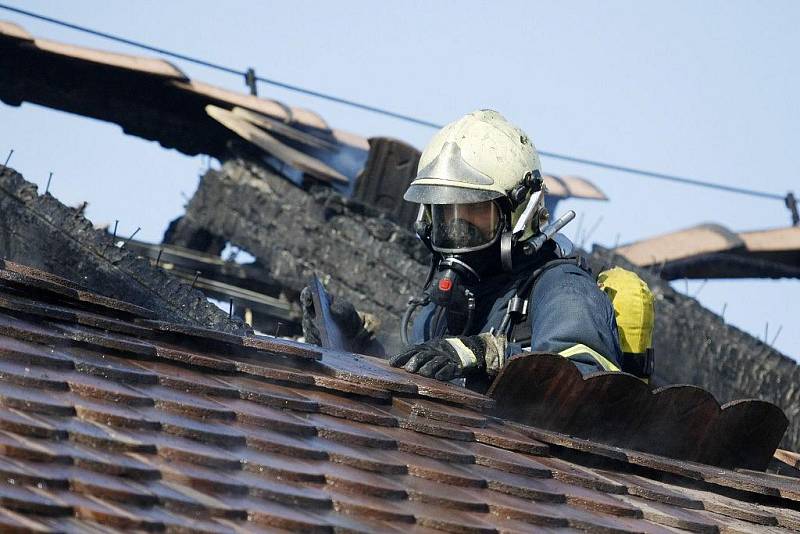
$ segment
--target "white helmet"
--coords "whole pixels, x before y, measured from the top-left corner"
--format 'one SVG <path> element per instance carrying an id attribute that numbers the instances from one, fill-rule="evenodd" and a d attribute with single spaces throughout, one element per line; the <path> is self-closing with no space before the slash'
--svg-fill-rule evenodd
<path id="1" fill-rule="evenodd" d="M 494 110 L 481 110 L 470 113 L 441 129 L 433 138 L 421 155 L 417 175 L 404 195 L 404 199 L 422 205 L 416 229 L 421 238 L 437 252 L 450 253 L 470 252 L 489 247 L 505 233 L 508 247 L 516 240 L 529 237 L 546 221 L 540 163 L 535 147 L 526 134 Z"/>

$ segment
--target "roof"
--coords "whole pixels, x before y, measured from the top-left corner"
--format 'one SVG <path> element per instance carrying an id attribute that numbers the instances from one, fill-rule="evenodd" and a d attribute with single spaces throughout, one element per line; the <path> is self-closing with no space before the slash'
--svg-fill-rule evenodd
<path id="1" fill-rule="evenodd" d="M 48 193 L 39 195 L 35 186 L 9 167 L 0 167 L 0 245 L 0 258 L 8 258 L 70 279 L 90 281 L 94 293 L 100 293 L 148 308 L 156 318 L 242 334 L 250 328 L 206 300 L 206 295 L 162 269 L 153 269 L 149 261 L 128 250 L 126 245 L 113 232 L 94 228 L 91 222 L 84 217 L 83 206 L 76 209 L 67 207 Z"/>
<path id="2" fill-rule="evenodd" d="M 608 200 L 608 198 L 597 186 L 585 178 L 569 175 L 551 175 L 550 174 L 542 176 L 546 186 L 548 195 L 560 198 L 575 198 L 599 200 Z"/>
<path id="3" fill-rule="evenodd" d="M 663 277 L 667 279 L 684 278 L 728 278 L 761 277 L 777 278 L 784 277 L 800 277 L 800 227 L 796 226 L 736 233 L 718 224 L 705 224 L 653 237 L 622 246 L 615 251 L 640 267 L 659 266 Z"/>
<path id="4" fill-rule="evenodd" d="M 369 146 L 366 138 L 330 127 L 322 117 L 312 111 L 287 105 L 277 101 L 232 91 L 189 79 L 179 68 L 161 59 L 110 52 L 35 38 L 13 23 L 0 21 L 0 68 L 5 74 L 0 80 L 0 100 L 11 105 L 29 102 L 118 124 L 126 133 L 157 141 L 166 148 L 174 148 L 189 155 L 202 154 L 221 157 L 227 153 L 231 132 L 206 114 L 205 107 L 211 106 L 225 112 L 237 108 L 242 116 L 248 113 L 261 123 L 269 121 L 278 128 L 281 141 L 276 142 L 282 153 L 275 156 L 280 159 L 288 152 L 302 148 L 305 163 L 312 159 L 311 167 L 332 167 L 333 175 L 354 177 L 364 164 Z M 77 86 L 69 81 L 76 79 L 82 80 Z M 308 139 L 317 140 L 315 145 L 308 145 Z M 289 163 L 294 163 L 297 154 L 293 153 Z"/>
<path id="5" fill-rule="evenodd" d="M 700 532 L 746 532 L 774 527 L 800 529 L 800 479 L 759 472 L 729 470 L 601 444 L 492 416 L 495 400 L 459 387 L 394 370 L 381 360 L 265 337 L 244 337 L 148 319 L 146 310 L 94 294 L 86 288 L 35 269 L 3 262 L 0 282 L 0 525 L 7 530 L 157 530 L 227 532 L 285 529 L 322 532 L 395 531 L 521 532 L 561 528 L 616 532 L 666 532 L 670 526 Z M 781 452 L 786 469 L 796 455 Z"/>

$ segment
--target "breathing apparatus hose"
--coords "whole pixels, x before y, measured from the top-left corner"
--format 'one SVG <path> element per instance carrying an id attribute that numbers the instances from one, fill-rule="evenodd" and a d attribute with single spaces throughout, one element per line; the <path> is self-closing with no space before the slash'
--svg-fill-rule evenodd
<path id="1" fill-rule="evenodd" d="M 417 297 L 411 297 L 409 300 L 408 305 L 401 319 L 401 340 L 405 346 L 409 346 L 408 331 L 407 333 L 408 327 L 411 317 L 417 308 L 427 305 L 430 301 L 429 296 L 425 295 L 421 298 Z"/>
<path id="2" fill-rule="evenodd" d="M 413 297 L 409 299 L 408 305 L 401 319 L 401 339 L 405 346 L 409 345 L 408 334 L 408 326 L 411 320 L 413 314 L 419 307 L 428 305 L 431 301 L 430 296 L 424 293 L 422 297 Z M 468 291 L 468 299 L 466 319 L 461 333 L 456 335 L 465 335 L 472 327 L 475 315 L 475 301 L 474 296 Z M 438 306 L 431 317 L 430 328 L 430 337 L 439 331 L 439 326 L 442 318 L 446 312 L 446 308 L 442 306 Z"/>
<path id="3" fill-rule="evenodd" d="M 407 329 L 412 316 L 417 308 L 427 305 L 430 301 L 428 295 L 423 293 L 421 297 L 413 297 L 409 298 L 407 307 L 401 319 L 401 326 L 400 331 L 402 343 L 407 347 L 409 344 Z M 432 254 L 429 269 L 424 286 L 424 288 L 428 288 L 433 278 L 441 258 L 432 248 L 428 247 Z"/>

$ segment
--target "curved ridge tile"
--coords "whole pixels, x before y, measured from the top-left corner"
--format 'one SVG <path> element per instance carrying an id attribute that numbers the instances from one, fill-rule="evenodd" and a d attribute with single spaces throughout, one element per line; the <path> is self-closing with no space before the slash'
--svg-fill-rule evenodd
<path id="1" fill-rule="evenodd" d="M 784 433 L 788 427 L 789 420 L 780 408 L 768 402 L 752 399 L 731 401 L 722 406 L 720 413 L 709 431 L 698 461 L 731 468 L 737 467 L 760 470 L 766 467 L 776 450 Z"/>
<path id="2" fill-rule="evenodd" d="M 651 391 L 641 380 L 624 373 L 595 373 L 584 377 L 570 360 L 555 354 L 529 353 L 512 359 L 496 379 L 488 394 L 497 402 L 496 415 L 535 427 L 606 444 L 674 458 L 730 468 L 765 469 L 788 426 L 788 420 L 779 407 L 764 401 L 752 400 L 733 401 L 722 407 L 710 393 L 698 387 L 686 385 L 668 386 Z"/>

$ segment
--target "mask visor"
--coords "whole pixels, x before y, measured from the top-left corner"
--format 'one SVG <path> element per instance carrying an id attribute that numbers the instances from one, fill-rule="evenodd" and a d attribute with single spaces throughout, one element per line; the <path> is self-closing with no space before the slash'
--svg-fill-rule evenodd
<path id="1" fill-rule="evenodd" d="M 434 249 L 441 252 L 466 252 L 481 249 L 491 244 L 496 238 L 500 225 L 500 210 L 494 200 L 476 203 L 464 204 L 433 205 L 429 206 L 432 227 L 431 238 L 431 243 Z"/>

